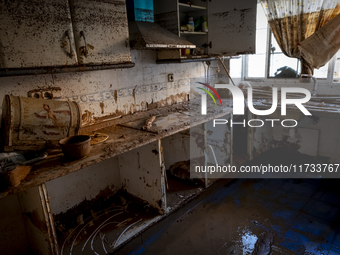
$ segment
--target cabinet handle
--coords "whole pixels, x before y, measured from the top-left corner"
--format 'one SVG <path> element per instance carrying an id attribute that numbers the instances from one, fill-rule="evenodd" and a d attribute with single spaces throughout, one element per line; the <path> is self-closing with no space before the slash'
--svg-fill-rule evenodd
<path id="1" fill-rule="evenodd" d="M 85 49 L 84 56 L 87 57 L 88 50 L 87 47 L 86 39 L 85 34 L 82 30 L 80 33 L 81 37 L 83 37 L 85 45 Z"/>
<path id="2" fill-rule="evenodd" d="M 209 46 L 211 49 L 212 47 L 212 43 L 210 40 L 209 44 L 205 43 L 201 46 L 203 47 L 206 48 Z"/>
<path id="3" fill-rule="evenodd" d="M 70 45 L 70 51 L 68 55 L 72 60 L 74 53 L 73 55 L 73 51 L 71 37 L 68 30 L 66 32 L 66 37 L 68 38 Z"/>

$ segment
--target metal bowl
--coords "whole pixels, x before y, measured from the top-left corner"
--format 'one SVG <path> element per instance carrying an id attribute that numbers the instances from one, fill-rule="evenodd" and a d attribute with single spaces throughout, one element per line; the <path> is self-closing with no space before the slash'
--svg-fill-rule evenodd
<path id="1" fill-rule="evenodd" d="M 91 140 L 90 136 L 86 135 L 75 135 L 77 136 L 73 136 L 65 138 L 59 141 L 59 144 L 65 157 L 73 159 L 79 159 L 84 157 L 88 155 L 91 149 Z"/>

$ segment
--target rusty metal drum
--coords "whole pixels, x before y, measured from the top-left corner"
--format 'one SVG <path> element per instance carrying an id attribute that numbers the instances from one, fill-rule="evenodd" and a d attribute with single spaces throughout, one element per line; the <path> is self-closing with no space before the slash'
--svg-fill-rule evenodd
<path id="1" fill-rule="evenodd" d="M 76 102 L 53 100 L 48 100 L 8 95 L 5 95 L 2 107 L 2 143 L 4 146 L 5 151 L 18 150 L 34 150 L 41 149 L 50 145 L 54 146 L 58 145 L 59 140 L 69 136 L 78 135 L 80 130 L 81 122 L 81 111 L 80 107 Z"/>

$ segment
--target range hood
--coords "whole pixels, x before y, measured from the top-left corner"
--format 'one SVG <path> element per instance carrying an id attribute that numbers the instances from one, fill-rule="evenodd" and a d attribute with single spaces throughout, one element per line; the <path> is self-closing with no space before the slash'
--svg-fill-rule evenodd
<path id="1" fill-rule="evenodd" d="M 129 23 L 129 28 L 130 44 L 131 48 L 136 49 L 169 49 L 192 48 L 196 48 L 196 46 L 164 28 L 154 22 L 153 5 L 153 0 L 127 0 L 127 8 Z"/>
<path id="2" fill-rule="evenodd" d="M 129 23 L 130 44 L 132 48 L 139 49 L 168 49 L 191 48 L 196 48 L 195 45 L 177 36 L 159 25 L 158 24 L 144 21 L 133 21 Z"/>

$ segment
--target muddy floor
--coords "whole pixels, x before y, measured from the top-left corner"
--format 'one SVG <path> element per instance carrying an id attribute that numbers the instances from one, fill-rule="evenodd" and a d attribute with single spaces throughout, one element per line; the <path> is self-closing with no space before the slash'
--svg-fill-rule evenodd
<path id="1" fill-rule="evenodd" d="M 224 179 L 212 186 L 220 185 L 204 198 L 199 197 L 187 205 L 174 216 L 169 216 L 165 223 L 152 234 L 141 236 L 140 244 L 135 243 L 117 254 L 157 254 L 162 255 L 183 254 L 227 254 L 274 254 L 329 255 L 340 254 L 340 180 L 312 179 L 235 179 L 228 183 Z"/>

